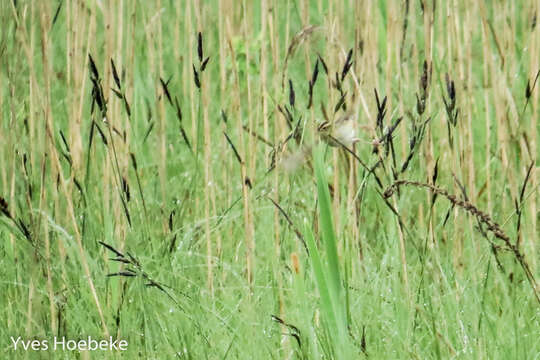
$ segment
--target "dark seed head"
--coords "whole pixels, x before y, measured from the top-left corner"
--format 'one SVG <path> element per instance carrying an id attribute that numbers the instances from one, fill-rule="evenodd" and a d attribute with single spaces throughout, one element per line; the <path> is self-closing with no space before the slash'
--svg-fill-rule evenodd
<path id="1" fill-rule="evenodd" d="M 0 210 L 6 217 L 11 218 L 11 215 L 8 208 L 8 204 L 4 198 L 2 197 L 0 197 Z"/>
<path id="2" fill-rule="evenodd" d="M 121 84 L 117 71 L 116 67 L 113 60 L 111 58 L 111 65 L 113 76 L 115 83 L 120 90 L 121 90 Z"/>
<path id="3" fill-rule="evenodd" d="M 455 102 L 455 84 L 453 80 L 449 77 L 448 73 L 446 73 L 445 77 L 447 89 L 447 92 L 449 97 L 452 102 Z"/>
<path id="4" fill-rule="evenodd" d="M 291 79 L 289 79 L 289 103 L 291 107 L 294 107 L 295 105 L 295 94 L 293 84 Z"/>
<path id="5" fill-rule="evenodd" d="M 352 66 L 352 61 L 353 49 L 350 49 L 348 53 L 346 61 L 342 70 L 341 79 L 341 81 L 343 81 Z"/>
<path id="6" fill-rule="evenodd" d="M 202 63 L 201 68 L 201 72 L 205 72 L 203 71 L 205 70 L 210 58 L 209 56 L 207 57 L 206 57 Z"/>
<path id="7" fill-rule="evenodd" d="M 200 62 L 204 61 L 203 60 L 203 55 L 202 38 L 202 34 L 200 31 L 198 34 L 198 57 Z"/>
<path id="8" fill-rule="evenodd" d="M 321 63 L 326 74 L 327 76 L 328 74 L 328 68 L 325 62 L 319 53 L 318 57 Z"/>
<path id="9" fill-rule="evenodd" d="M 196 69 L 195 70 L 195 66 L 193 64 L 194 81 L 197 88 L 200 89 L 201 86 L 199 78 L 199 75 Z"/>
<path id="10" fill-rule="evenodd" d="M 422 75 L 420 79 L 420 87 L 423 91 L 425 93 L 427 89 L 428 85 L 429 78 L 428 69 L 428 65 L 427 61 L 424 61 L 423 66 L 423 71 Z"/>
<path id="11" fill-rule="evenodd" d="M 318 77 L 319 70 L 318 66 L 319 62 L 319 60 L 317 57 L 316 62 L 314 68 L 314 69 L 310 85 L 312 87 L 314 86 Z"/>

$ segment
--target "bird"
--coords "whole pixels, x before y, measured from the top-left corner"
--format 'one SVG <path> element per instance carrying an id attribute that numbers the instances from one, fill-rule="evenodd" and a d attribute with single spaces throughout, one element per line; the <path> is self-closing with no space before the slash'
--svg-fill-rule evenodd
<path id="1" fill-rule="evenodd" d="M 318 127 L 318 131 L 321 139 L 331 147 L 335 147 L 344 146 L 348 148 L 360 140 L 357 136 L 357 123 L 355 114 L 351 112 L 348 112 L 332 122 L 330 121 L 323 121 Z"/>

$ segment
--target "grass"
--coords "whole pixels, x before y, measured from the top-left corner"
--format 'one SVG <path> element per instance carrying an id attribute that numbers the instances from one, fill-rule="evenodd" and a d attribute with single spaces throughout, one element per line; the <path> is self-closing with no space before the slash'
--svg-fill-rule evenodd
<path id="1" fill-rule="evenodd" d="M 0 191 L 1 345 L 4 358 L 165 358 L 252 359 L 444 358 L 539 359 L 540 302 L 538 165 L 540 38 L 536 5 L 526 2 L 404 1 L 400 2 L 268 1 L 129 1 L 19 0 L 0 3 Z M 11 336 L 29 340 L 104 338 L 125 339 L 129 344 L 127 351 L 14 351 Z M 327 145 L 317 129 L 350 113 L 356 114 L 359 142 L 347 148 L 336 139 Z"/>

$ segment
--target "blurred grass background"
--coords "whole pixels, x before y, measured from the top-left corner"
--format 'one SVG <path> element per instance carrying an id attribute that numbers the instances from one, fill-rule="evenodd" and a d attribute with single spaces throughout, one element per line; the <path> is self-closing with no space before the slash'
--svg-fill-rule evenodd
<path id="1" fill-rule="evenodd" d="M 470 213 L 423 188 L 403 187 L 386 202 L 380 194 L 398 178 L 426 183 L 442 188 L 489 214 L 521 252 L 534 277 L 539 278 L 538 91 L 536 81 L 540 67 L 540 30 L 537 24 L 538 1 L 394 1 L 179 1 L 7 0 L 0 3 L 0 195 L 3 200 L 0 220 L 2 349 L 7 358 L 280 358 L 458 358 L 533 359 L 539 356 L 540 313 L 534 288 L 514 255 Z M 124 353 L 49 353 L 13 352 L 9 336 L 51 339 L 54 335 L 75 338 L 111 336 L 128 340 L 130 348 Z M 374 171 L 382 186 L 348 152 L 319 143 L 317 129 L 327 113 L 330 121 L 346 111 L 333 111 L 341 98 L 358 119 L 360 140 L 354 150 L 365 164 L 385 163 Z M 374 153 L 374 141 L 380 137 L 374 88 L 386 102 L 385 128 L 403 118 L 394 132 L 392 156 Z M 407 158 L 416 125 L 428 124 L 405 172 L 393 174 Z M 445 107 L 450 82 L 455 82 L 456 123 L 451 125 Z M 308 92 L 315 67 L 320 69 L 310 109 Z M 349 52 L 353 66 L 340 82 Z M 302 135 L 285 141 L 297 128 Z"/>

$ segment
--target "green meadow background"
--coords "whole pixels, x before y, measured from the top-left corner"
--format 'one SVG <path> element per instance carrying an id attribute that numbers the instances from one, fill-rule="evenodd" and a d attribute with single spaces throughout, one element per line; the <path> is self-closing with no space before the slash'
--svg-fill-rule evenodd
<path id="1" fill-rule="evenodd" d="M 5 359 L 540 359 L 539 139 L 540 4 L 536 1 L 436 1 L 216 0 L 210 1 L 4 0 L 0 4 L 0 347 Z M 130 344 L 127 351 L 13 351 L 10 336 L 34 339 L 124 338 Z M 359 140 L 352 148 L 332 147 L 320 140 L 318 128 L 324 120 L 332 124 L 346 114 L 353 114 Z"/>

